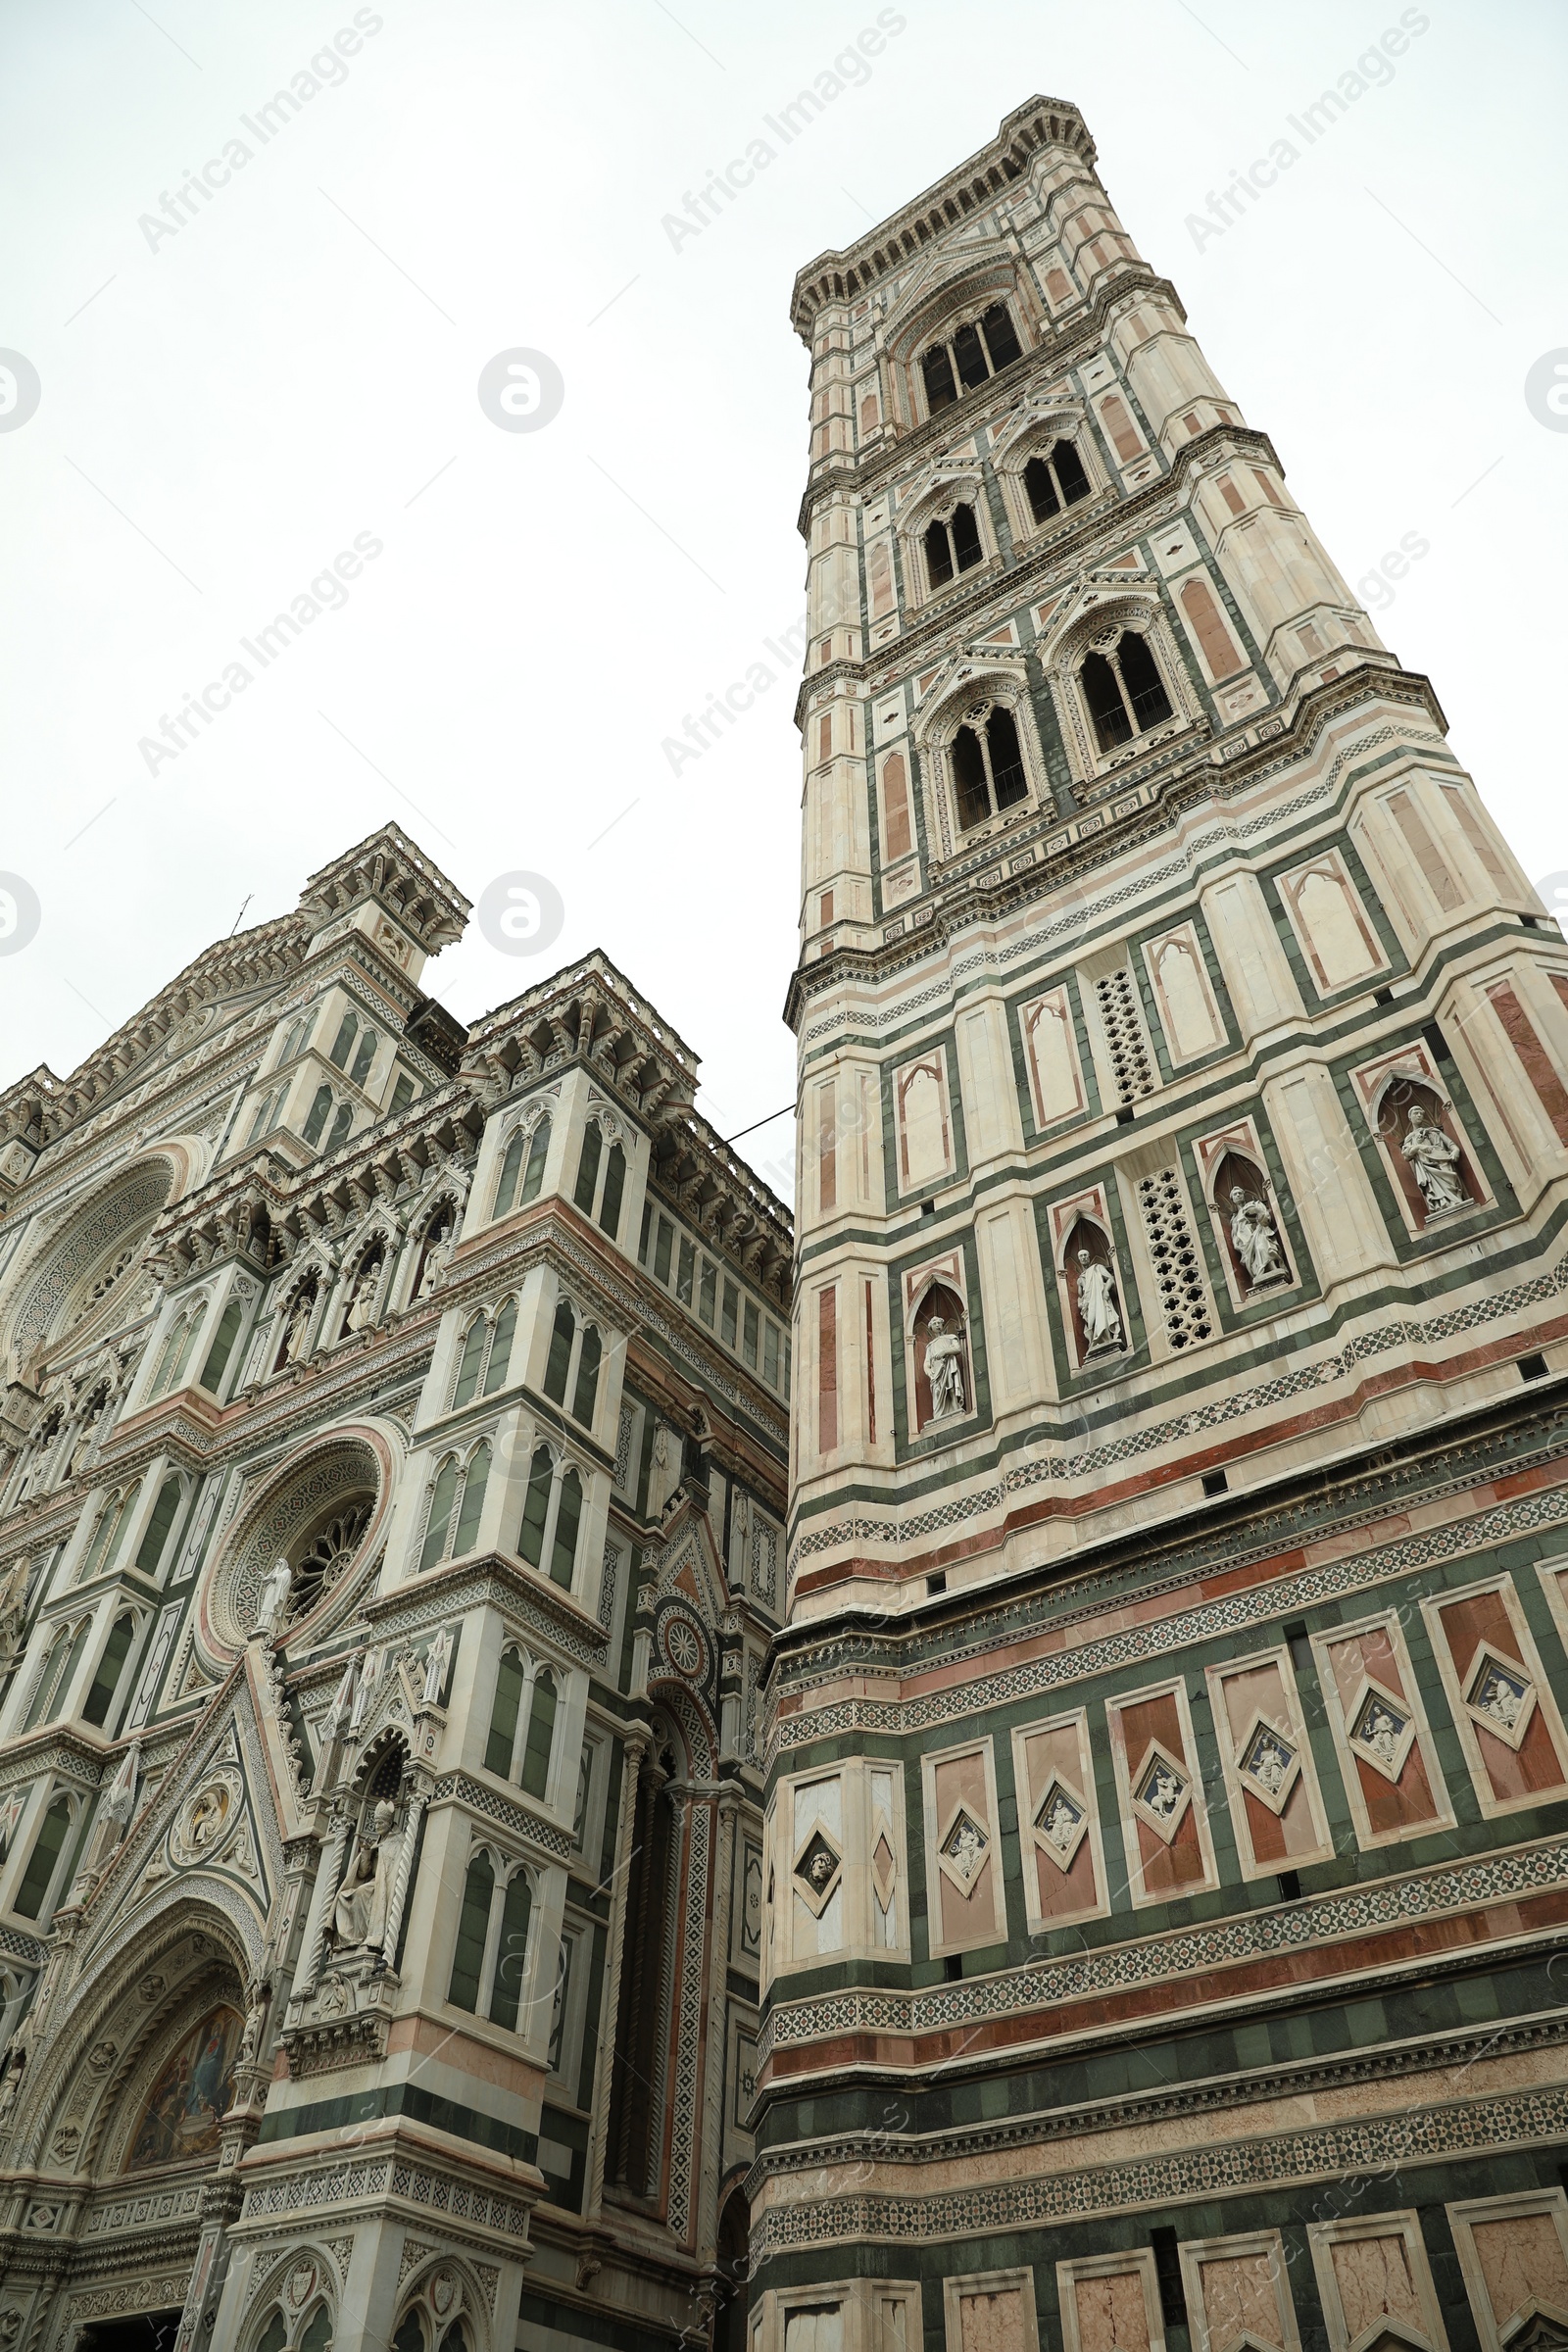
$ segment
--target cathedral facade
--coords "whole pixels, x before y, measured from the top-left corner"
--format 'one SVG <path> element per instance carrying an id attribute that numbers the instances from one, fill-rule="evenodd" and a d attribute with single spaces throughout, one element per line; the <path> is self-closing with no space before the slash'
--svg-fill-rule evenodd
<path id="1" fill-rule="evenodd" d="M 40 1068 L 0 1097 L 0 2352 L 1534 2352 L 1568 2344 L 1568 951 L 1448 748 L 1434 690 L 1387 649 L 1111 206 L 1077 110 L 1036 98 L 936 186 L 795 285 L 811 372 L 801 955 L 786 999 L 800 1068 L 795 1219 L 696 1112 L 697 1056 L 602 953 L 464 1028 L 422 985 L 469 908 L 394 825 L 312 875 L 294 912 L 211 948 L 68 1080 Z"/>
<path id="2" fill-rule="evenodd" d="M 607 958 L 595 954 L 465 1030 L 419 985 L 426 960 L 463 931 L 467 902 L 392 825 L 311 877 L 296 912 L 210 949 L 67 1082 L 40 1068 L 0 1097 L 4 1699 L 0 1699 L 0 2346 L 132 2352 L 461 2352 L 708 2340 L 719 2284 L 743 2269 L 761 1924 L 759 1687 L 783 1601 L 791 1240 L 788 1213 L 694 1110 L 697 1057 Z"/>
<path id="3" fill-rule="evenodd" d="M 874 230 L 799 274 L 793 319 L 811 356 L 802 945 L 788 1004 L 800 1050 L 796 1386 L 787 1618 L 769 1663 L 761 2067 L 752 2188 L 754 2352 L 1463 2352 L 1568 2342 L 1568 952 L 1450 751 L 1434 690 L 1385 647 L 1296 501 L 1279 455 L 1206 365 L 1173 288 L 1143 262 L 1096 172 L 1093 140 L 1072 105 L 1033 99 L 977 154 Z"/>

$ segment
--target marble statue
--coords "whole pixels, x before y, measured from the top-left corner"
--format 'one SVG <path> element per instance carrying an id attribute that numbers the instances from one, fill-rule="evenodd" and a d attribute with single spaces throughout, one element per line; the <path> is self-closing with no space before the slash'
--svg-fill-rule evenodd
<path id="1" fill-rule="evenodd" d="M 1231 1241 L 1252 1286 L 1258 1287 L 1279 1281 L 1289 1273 L 1272 1215 L 1263 1199 L 1248 1196 L 1240 1186 L 1232 1186 L 1229 1196 L 1233 1210 L 1230 1226 Z"/>
<path id="2" fill-rule="evenodd" d="M 252 1630 L 253 1636 L 270 1640 L 278 1630 L 292 1584 L 292 1570 L 286 1558 L 277 1557 L 264 1581 L 258 1596 Z"/>
<path id="3" fill-rule="evenodd" d="M 416 1296 L 421 1298 L 431 1296 L 439 1283 L 453 1252 L 455 1242 L 455 1234 L 450 1229 L 438 1237 L 430 1246 L 426 1254 L 417 1289 Z"/>
<path id="4" fill-rule="evenodd" d="M 334 1937 L 341 1946 L 379 1946 L 384 1936 L 392 1875 L 399 1841 L 393 1831 L 395 1807 L 384 1798 L 375 1807 L 370 1838 L 360 1840 L 335 1899 L 333 1914 Z"/>
<path id="5" fill-rule="evenodd" d="M 929 1323 L 925 1356 L 925 1370 L 930 1386 L 933 1420 L 963 1412 L 965 1408 L 962 1339 L 957 1331 L 948 1332 L 943 1318 L 934 1315 Z"/>
<path id="6" fill-rule="evenodd" d="M 1422 1107 L 1417 1103 L 1410 1108 L 1407 1130 L 1399 1147 L 1420 1187 L 1429 1216 L 1447 1212 L 1466 1204 L 1468 1196 L 1458 1171 L 1459 1148 L 1442 1129 L 1431 1123 Z"/>
<path id="7" fill-rule="evenodd" d="M 1077 1251 L 1079 1270 L 1076 1286 L 1076 1297 L 1088 1356 L 1124 1346 L 1122 1323 L 1117 1302 L 1114 1279 L 1107 1263 L 1093 1258 L 1086 1248 Z"/>
<path id="8" fill-rule="evenodd" d="M 290 1363 L 300 1360 L 304 1350 L 306 1336 L 315 1306 L 315 1295 L 307 1289 L 296 1299 L 287 1319 L 284 1333 L 283 1359 Z"/>

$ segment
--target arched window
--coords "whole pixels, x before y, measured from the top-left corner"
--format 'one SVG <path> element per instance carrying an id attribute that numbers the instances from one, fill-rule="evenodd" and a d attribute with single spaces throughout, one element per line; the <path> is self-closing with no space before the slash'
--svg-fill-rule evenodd
<path id="1" fill-rule="evenodd" d="M 572 1416 L 587 1427 L 592 1427 L 597 1397 L 597 1389 L 602 1353 L 599 1333 L 589 1325 L 583 1332 L 571 1407 Z"/>
<path id="2" fill-rule="evenodd" d="M 556 1309 L 544 1382 L 544 1393 L 554 1401 L 564 1406 L 572 1349 L 576 1327 L 574 1313 L 569 1300 L 561 1298 Z"/>
<path id="3" fill-rule="evenodd" d="M 494 1218 L 505 1216 L 515 1206 L 527 1205 L 537 1198 L 542 1188 L 551 1136 L 551 1119 L 547 1113 L 533 1129 L 531 1136 L 520 1126 L 514 1131 L 504 1157 L 492 1212 Z"/>
<path id="4" fill-rule="evenodd" d="M 333 1099 L 330 1088 L 323 1083 L 318 1089 L 314 1100 L 303 1130 L 304 1141 L 313 1148 L 318 1143 L 327 1119 L 331 1111 Z"/>
<path id="5" fill-rule="evenodd" d="M 22 1727 L 24 1733 L 31 1730 L 42 1718 L 51 1699 L 71 1645 L 71 1633 L 69 1627 L 62 1626 L 45 1653 L 25 1719 Z"/>
<path id="6" fill-rule="evenodd" d="M 426 2352 L 426 2335 L 420 2316 L 416 2310 L 411 2310 L 403 2320 L 392 2339 L 392 2352 Z"/>
<path id="7" fill-rule="evenodd" d="M 525 1686 L 525 1670 L 519 1654 L 513 1648 L 503 1650 L 498 1672 L 484 1761 L 487 1769 L 509 1780 L 512 1775 L 519 1712 Z"/>
<path id="8" fill-rule="evenodd" d="M 523 1129 L 518 1128 L 514 1131 L 504 1154 L 491 1214 L 496 1219 L 509 1213 L 514 1201 L 526 1140 Z"/>
<path id="9" fill-rule="evenodd" d="M 357 1014 L 351 1009 L 345 1011 L 329 1054 L 330 1060 L 341 1069 L 345 1066 L 359 1026 Z"/>
<path id="10" fill-rule="evenodd" d="M 1172 707 L 1147 640 L 1140 633 L 1128 629 L 1108 655 L 1093 651 L 1085 658 L 1080 676 L 1101 752 L 1109 752 L 1173 715 Z"/>
<path id="11" fill-rule="evenodd" d="M 984 718 L 961 724 L 953 742 L 952 760 L 958 823 L 961 830 L 968 830 L 1028 798 L 1028 785 L 1016 726 L 1011 712 L 999 705 Z"/>
<path id="12" fill-rule="evenodd" d="M 112 1494 L 104 1503 L 76 1581 L 85 1583 L 113 1564 L 121 1535 L 133 1507 L 135 1493 L 133 1488 L 129 1493 Z"/>
<path id="13" fill-rule="evenodd" d="M 329 1155 L 338 1150 L 347 1139 L 352 1124 L 353 1114 L 353 1104 L 346 1100 L 338 1105 L 325 1148 L 325 1154 Z"/>
<path id="14" fill-rule="evenodd" d="M 1088 497 L 1091 485 L 1074 442 L 1060 438 L 1045 456 L 1031 456 L 1024 469 L 1024 483 L 1035 523 L 1043 523 L 1066 508 Z"/>
<path id="15" fill-rule="evenodd" d="M 465 1470 L 453 1543 L 453 1557 L 462 1558 L 476 1547 L 491 1461 L 491 1449 L 488 1442 L 481 1442 L 469 1458 Z"/>
<path id="16" fill-rule="evenodd" d="M 617 1236 L 626 1175 L 626 1161 L 622 1146 L 617 1142 L 612 1145 L 608 1155 L 599 1217 L 599 1225 L 612 1241 Z"/>
<path id="17" fill-rule="evenodd" d="M 149 1395 L 156 1397 L 179 1386 L 193 1349 L 202 1313 L 199 1307 L 181 1316 L 170 1331 L 161 1353 Z"/>
<path id="18" fill-rule="evenodd" d="M 453 1408 L 457 1409 L 468 1403 L 476 1393 L 490 1332 L 489 1318 L 481 1312 L 468 1327 L 460 1357 L 453 1396 Z"/>
<path id="19" fill-rule="evenodd" d="M 324 2303 L 316 2309 L 300 2340 L 299 2352 L 328 2352 L 332 2337 L 331 2316 Z"/>
<path id="20" fill-rule="evenodd" d="M 495 1883 L 494 1870 L 488 1857 L 482 1850 L 473 1856 L 466 1871 L 448 1995 L 449 2002 L 470 2012 L 477 2013 Z"/>
<path id="21" fill-rule="evenodd" d="M 956 574 L 981 563 L 983 551 L 973 510 L 968 504 L 959 503 L 949 521 L 933 520 L 924 533 L 924 545 L 929 584 L 933 591 L 950 581 Z"/>
<path id="22" fill-rule="evenodd" d="M 362 1033 L 349 1075 L 352 1083 L 362 1086 L 366 1085 L 380 1042 L 377 1033 L 368 1026 Z"/>
<path id="23" fill-rule="evenodd" d="M 418 1572 L 423 1573 L 444 1557 L 457 1494 L 460 1467 L 457 1457 L 449 1457 L 438 1470 L 431 1493 L 431 1500 L 425 1535 L 418 1561 Z"/>
<path id="24" fill-rule="evenodd" d="M 520 1556 L 533 1567 L 539 1567 L 543 1559 L 546 1528 L 553 1494 L 554 1465 L 549 1449 L 541 1445 L 535 1450 L 532 1457 L 517 1546 Z"/>
<path id="25" fill-rule="evenodd" d="M 517 1314 L 516 1301 L 509 1298 L 503 1305 L 497 1318 L 491 1339 L 481 1392 L 488 1396 L 504 1385 L 509 1369 Z"/>
<path id="26" fill-rule="evenodd" d="M 548 1790 L 557 1708 L 557 1693 L 554 1677 L 548 1670 L 541 1670 L 534 1682 L 520 1775 L 520 1785 L 525 1792 L 543 1800 Z"/>
<path id="27" fill-rule="evenodd" d="M 38 1919 L 54 1886 L 72 1823 L 71 1801 L 63 1794 L 52 1801 L 45 1812 L 12 1907 L 21 1918 Z"/>
<path id="28" fill-rule="evenodd" d="M 231 1298 L 224 1308 L 199 1377 L 199 1386 L 214 1395 L 218 1393 L 227 1369 L 244 1317 L 244 1303 L 239 1298 Z"/>
<path id="29" fill-rule="evenodd" d="M 154 1575 L 160 1565 L 172 1524 L 179 1508 L 182 1493 L 182 1483 L 177 1473 L 170 1473 L 163 1480 L 151 1514 L 137 1548 L 134 1565 L 143 1574 Z"/>
<path id="30" fill-rule="evenodd" d="M 466 1871 L 448 1996 L 451 2004 L 484 2016 L 509 2031 L 515 2031 L 525 1972 L 532 1895 L 526 1870 L 517 1865 L 499 1884 L 492 1858 L 482 1850 L 473 1855 Z M 403 2343 L 402 2329 L 394 2339 L 395 2352 Z"/>
<path id="31" fill-rule="evenodd" d="M 1006 304 L 1000 302 L 991 305 L 977 320 L 962 323 L 948 337 L 932 345 L 922 357 L 921 367 L 929 412 L 934 413 L 957 400 L 959 384 L 965 390 L 976 388 L 1021 356 L 1019 342 Z"/>
<path id="32" fill-rule="evenodd" d="M 507 2031 L 515 2031 L 526 1963 L 531 1911 L 531 1889 L 526 1872 L 519 1869 L 508 1880 L 503 1900 L 500 1929 L 492 1974 L 492 1989 L 489 2010 L 491 2022 Z M 450 2332 L 443 2344 L 443 2352 L 450 2341 Z"/>
<path id="33" fill-rule="evenodd" d="M 574 1205 L 588 1214 L 592 1215 L 597 1190 L 599 1169 L 603 1147 L 603 1135 L 597 1120 L 589 1120 L 585 1126 L 573 1198 Z"/>
<path id="34" fill-rule="evenodd" d="M 572 1586 L 582 1504 L 581 1481 L 575 1468 L 567 1468 L 561 1479 L 551 1555 L 550 1575 L 552 1580 L 566 1589 Z"/>
<path id="35" fill-rule="evenodd" d="M 264 1098 L 258 1106 L 246 1140 L 248 1144 L 257 1142 L 270 1127 L 275 1106 L 282 1099 L 280 1094 Z"/>
<path id="36" fill-rule="evenodd" d="M 287 2338 L 287 2327 L 280 2307 L 274 2307 L 266 2328 L 257 2345 L 256 2352 L 282 2352 Z"/>
<path id="37" fill-rule="evenodd" d="M 135 1629 L 135 1618 L 127 1611 L 116 1618 L 82 1709 L 83 1720 L 99 1729 L 105 1726 Z"/>

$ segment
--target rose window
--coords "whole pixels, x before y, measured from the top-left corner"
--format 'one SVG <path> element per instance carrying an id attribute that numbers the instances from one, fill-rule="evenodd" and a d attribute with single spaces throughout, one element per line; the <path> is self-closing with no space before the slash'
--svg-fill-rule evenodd
<path id="1" fill-rule="evenodd" d="M 362 1497 L 342 1507 L 317 1532 L 294 1563 L 287 1614 L 290 1622 L 309 1613 L 329 1592 L 354 1556 L 369 1521 L 373 1505 L 369 1497 Z"/>

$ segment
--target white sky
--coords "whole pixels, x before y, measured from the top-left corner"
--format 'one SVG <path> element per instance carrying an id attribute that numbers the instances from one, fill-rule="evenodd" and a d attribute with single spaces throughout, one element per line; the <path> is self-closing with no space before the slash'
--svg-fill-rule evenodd
<path id="1" fill-rule="evenodd" d="M 1174 279 L 1210 362 L 1250 421 L 1271 433 L 1297 493 L 1352 583 L 1410 532 L 1431 543 L 1377 617 L 1402 660 L 1433 674 L 1455 743 L 1533 876 L 1568 868 L 1557 713 L 1568 443 L 1526 410 L 1526 370 L 1567 338 L 1562 13 L 1545 4 L 1434 6 L 1388 85 L 1372 89 L 1238 222 L 1198 250 L 1185 220 L 1400 18 L 1397 5 L 1059 4 L 1059 0 L 900 0 L 906 29 L 714 224 L 673 251 L 661 221 L 878 16 L 873 0 L 804 0 L 776 14 L 705 0 L 605 0 L 591 8 L 452 0 L 375 0 L 382 29 L 265 148 L 240 125 L 355 17 L 346 0 L 271 0 L 266 9 L 159 0 L 9 0 L 0 10 L 0 181 L 11 242 L 0 338 L 40 371 L 37 415 L 0 439 L 6 726 L 0 859 L 40 895 L 39 936 L 0 964 L 0 1084 L 44 1058 L 65 1073 L 214 937 L 291 907 L 307 873 L 392 815 L 473 897 L 507 868 L 544 872 L 564 897 L 565 928 L 547 957 L 506 958 L 471 931 L 428 975 L 453 1011 L 468 1019 L 599 943 L 704 1056 L 705 1109 L 730 1134 L 791 1100 L 794 1049 L 779 1014 L 795 952 L 799 763 L 788 674 L 719 747 L 672 778 L 660 744 L 755 661 L 802 610 L 806 359 L 786 318 L 795 268 L 879 220 L 984 142 L 1006 111 L 1039 90 L 1083 107 L 1111 195 L 1145 256 Z M 149 777 L 137 745 L 362 532 L 383 542 L 342 610 L 325 613 L 178 758 Z M 501 433 L 478 408 L 479 369 L 509 346 L 545 350 L 564 374 L 564 407 L 541 433 Z M 238 134 L 255 154 L 181 231 L 150 250 L 137 219 Z M 787 1192 L 785 1121 L 742 1147 Z"/>

